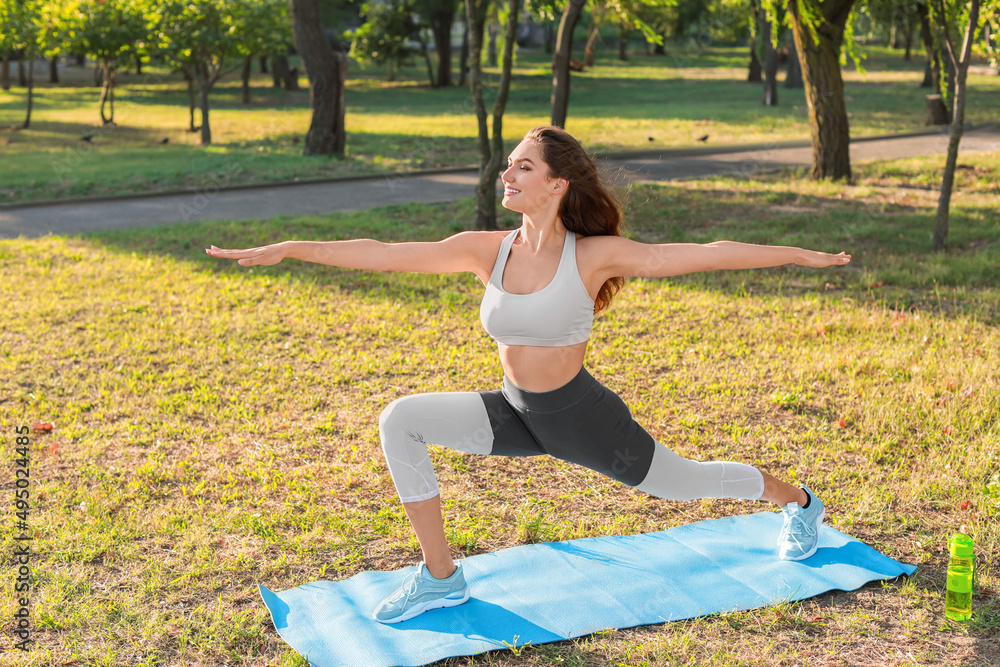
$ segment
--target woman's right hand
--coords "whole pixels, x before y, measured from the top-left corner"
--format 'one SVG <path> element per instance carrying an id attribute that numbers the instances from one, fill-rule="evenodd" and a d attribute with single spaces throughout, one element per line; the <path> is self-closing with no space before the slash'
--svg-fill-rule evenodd
<path id="1" fill-rule="evenodd" d="M 286 257 L 284 243 L 279 243 L 260 247 L 247 249 L 221 249 L 213 245 L 205 252 L 211 256 L 226 259 L 235 259 L 242 266 L 267 266 L 276 264 Z"/>

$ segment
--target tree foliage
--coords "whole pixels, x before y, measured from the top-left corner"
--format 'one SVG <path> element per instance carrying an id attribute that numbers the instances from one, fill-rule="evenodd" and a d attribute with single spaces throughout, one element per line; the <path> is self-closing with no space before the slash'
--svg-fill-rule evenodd
<path id="1" fill-rule="evenodd" d="M 240 28 L 247 15 L 248 0 L 156 0 L 150 15 L 152 34 L 157 54 L 180 68 L 197 84 L 200 94 L 202 118 L 201 127 L 201 144 L 211 144 L 211 131 L 209 119 L 209 92 L 222 75 L 227 62 L 240 55 Z"/>
<path id="2" fill-rule="evenodd" d="M 937 29 L 936 36 L 942 46 L 943 60 L 949 64 L 949 69 L 954 73 L 955 85 L 951 101 L 952 117 L 946 162 L 941 185 L 933 239 L 933 248 L 937 251 L 944 250 L 949 228 L 950 199 L 953 187 L 960 141 L 964 131 L 964 115 L 966 103 L 966 78 L 972 54 L 972 46 L 980 26 L 980 0 L 929 0 L 928 4 L 933 22 Z"/>
<path id="3" fill-rule="evenodd" d="M 0 52 L 17 52 L 28 64 L 27 84 L 28 90 L 25 119 L 21 127 L 26 130 L 30 127 L 33 98 L 33 61 L 42 52 L 41 33 L 42 0 L 9 0 L 0 6 Z"/>
<path id="4" fill-rule="evenodd" d="M 350 55 L 363 64 L 388 64 L 390 82 L 394 79 L 395 67 L 413 55 L 414 50 L 409 44 L 416 36 L 421 27 L 414 14 L 412 0 L 392 0 L 388 2 L 367 2 L 362 8 L 362 15 L 365 21 L 360 27 L 344 34 L 352 41 Z"/>
<path id="5" fill-rule="evenodd" d="M 119 61 L 126 59 L 144 45 L 148 38 L 148 27 L 146 19 L 146 3 L 139 0 L 71 0 L 63 4 L 63 14 L 52 14 L 57 22 L 52 30 L 64 42 L 63 46 L 71 52 L 84 54 L 100 63 L 103 71 L 103 86 L 100 101 L 100 114 L 102 122 L 106 124 L 114 121 L 114 88 Z M 110 113 L 105 115 L 105 106 L 110 102 Z"/>

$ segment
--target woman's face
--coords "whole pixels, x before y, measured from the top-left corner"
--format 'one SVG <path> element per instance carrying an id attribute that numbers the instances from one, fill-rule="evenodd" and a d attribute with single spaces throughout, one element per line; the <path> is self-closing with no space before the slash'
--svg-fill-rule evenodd
<path id="1" fill-rule="evenodd" d="M 554 197 L 558 198 L 564 188 L 563 179 L 552 179 L 548 178 L 549 166 L 542 160 L 540 146 L 533 140 L 524 140 L 510 153 L 507 169 L 500 175 L 504 186 L 503 207 L 516 212 L 529 213 L 549 205 Z"/>

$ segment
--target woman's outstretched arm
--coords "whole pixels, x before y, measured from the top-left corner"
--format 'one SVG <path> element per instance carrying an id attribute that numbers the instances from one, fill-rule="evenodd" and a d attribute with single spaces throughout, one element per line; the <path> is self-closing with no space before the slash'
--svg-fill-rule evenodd
<path id="1" fill-rule="evenodd" d="M 757 245 L 730 241 L 718 241 L 706 244 L 675 243 L 667 244 L 647 244 L 620 237 L 600 237 L 602 242 L 600 257 L 601 274 L 610 277 L 616 276 L 635 277 L 665 277 L 705 271 L 763 268 L 794 264 L 816 268 L 845 265 L 850 262 L 851 256 L 845 253 L 833 254 L 794 247 Z"/>
<path id="2" fill-rule="evenodd" d="M 387 243 L 371 239 L 358 239 L 326 242 L 290 241 L 248 249 L 223 249 L 212 246 L 205 252 L 214 257 L 237 260 L 241 266 L 264 266 L 276 264 L 284 259 L 295 259 L 345 268 L 385 271 L 399 271 L 429 273 L 453 273 L 469 271 L 480 274 L 485 261 L 492 265 L 496 249 L 483 232 L 463 232 L 436 242 L 419 242 Z"/>

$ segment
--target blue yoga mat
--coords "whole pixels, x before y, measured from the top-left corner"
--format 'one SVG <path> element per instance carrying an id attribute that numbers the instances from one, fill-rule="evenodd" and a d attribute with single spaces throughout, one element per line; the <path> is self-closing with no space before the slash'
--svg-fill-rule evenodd
<path id="1" fill-rule="evenodd" d="M 382 625 L 369 618 L 374 607 L 401 584 L 413 567 L 391 572 L 368 571 L 337 582 L 319 581 L 276 593 L 263 586 L 258 587 L 280 636 L 315 667 L 412 667 L 456 656 L 473 655 L 514 645 L 537 644 L 583 636 L 608 628 L 625 628 L 770 605 L 777 602 L 800 600 L 832 590 L 854 590 L 869 582 L 914 573 L 916 566 L 902 564 L 824 524 L 815 556 L 800 562 L 778 560 L 775 543 L 783 521 L 779 512 L 765 512 L 699 522 L 655 533 L 594 538 L 520 546 L 462 560 L 472 598 L 462 606 L 431 611 L 396 625 Z"/>

